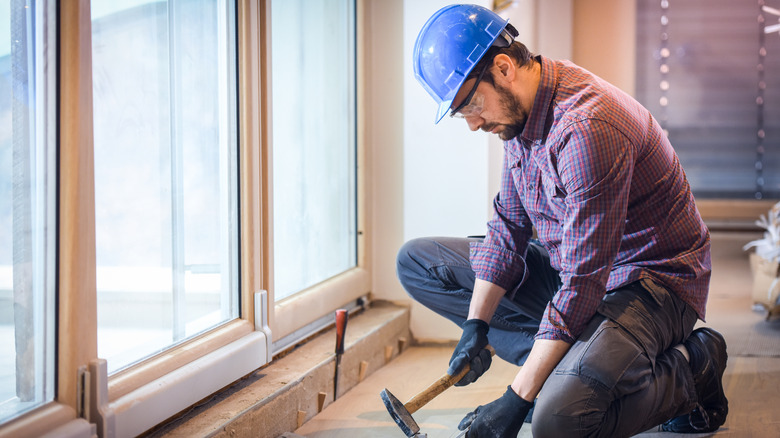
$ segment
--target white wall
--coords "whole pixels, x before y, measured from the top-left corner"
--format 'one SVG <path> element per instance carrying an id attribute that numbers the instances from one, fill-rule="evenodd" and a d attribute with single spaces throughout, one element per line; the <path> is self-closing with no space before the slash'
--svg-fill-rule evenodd
<path id="1" fill-rule="evenodd" d="M 403 92 L 404 102 L 404 222 L 404 240 L 425 236 L 464 236 L 484 233 L 487 216 L 485 206 L 488 201 L 488 140 L 486 134 L 471 132 L 463 120 L 446 117 L 438 124 L 434 124 L 437 105 L 415 79 L 413 71 L 413 50 L 417 35 L 428 18 L 441 8 L 453 2 L 444 0 L 404 0 L 404 88 Z M 460 328 L 414 302 L 412 310 L 411 329 L 415 337 L 424 339 L 459 338 Z M 482 0 L 481 4 L 488 7 L 491 2 Z"/>
<path id="2" fill-rule="evenodd" d="M 437 107 L 433 100 L 414 78 L 412 61 L 414 44 L 419 31 L 430 16 L 439 9 L 452 3 L 446 0 L 405 0 L 404 6 L 404 239 L 422 236 L 438 235 L 459 236 L 482 233 L 485 226 L 485 212 L 481 207 L 486 201 L 487 149 L 487 137 L 482 133 L 471 133 L 464 121 L 446 117 L 437 125 L 433 124 Z M 491 3 L 483 0 L 483 6 Z"/>
<path id="3" fill-rule="evenodd" d="M 359 5 L 365 23 L 361 40 L 361 54 L 364 58 L 360 64 L 362 71 L 360 78 L 363 96 L 359 118 L 364 129 L 363 138 L 365 155 L 366 204 L 365 208 L 368 234 L 366 247 L 369 256 L 365 259 L 371 272 L 371 291 L 376 298 L 397 301 L 409 299 L 397 279 L 395 265 L 397 251 L 404 242 L 404 139 L 404 104 L 403 100 L 404 78 L 403 2 L 380 0 L 363 0 Z"/>

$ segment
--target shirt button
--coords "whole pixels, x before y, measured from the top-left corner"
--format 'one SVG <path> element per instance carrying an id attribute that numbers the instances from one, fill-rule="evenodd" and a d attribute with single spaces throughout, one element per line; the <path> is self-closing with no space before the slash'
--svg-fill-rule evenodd
<path id="1" fill-rule="evenodd" d="M 534 184 L 532 183 L 530 183 L 527 185 L 528 189 L 532 190 L 534 188 Z"/>

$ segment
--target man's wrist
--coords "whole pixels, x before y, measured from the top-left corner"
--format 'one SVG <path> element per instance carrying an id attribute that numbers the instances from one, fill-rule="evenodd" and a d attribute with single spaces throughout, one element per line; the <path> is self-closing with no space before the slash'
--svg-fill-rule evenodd
<path id="1" fill-rule="evenodd" d="M 523 410 L 529 408 L 533 405 L 533 400 L 527 400 L 519 395 L 512 387 L 513 386 L 509 385 L 504 395 L 504 397 L 511 401 L 511 404 L 518 410 Z"/>
<path id="2" fill-rule="evenodd" d="M 525 401 L 529 403 L 534 401 L 537 394 L 532 394 L 531 391 L 523 391 L 516 379 L 509 387 L 509 388 L 516 396 Z"/>

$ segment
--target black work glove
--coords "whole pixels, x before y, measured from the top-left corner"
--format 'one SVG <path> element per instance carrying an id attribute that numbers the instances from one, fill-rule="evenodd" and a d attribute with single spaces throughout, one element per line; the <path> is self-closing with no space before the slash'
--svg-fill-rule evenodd
<path id="1" fill-rule="evenodd" d="M 477 319 L 471 319 L 464 322 L 462 326 L 463 330 L 462 336 L 454 351 L 449 363 L 447 374 L 451 375 L 455 375 L 462 370 L 465 365 L 469 364 L 471 369 L 459 381 L 455 383 L 455 386 L 465 386 L 477 380 L 490 366 L 492 361 L 492 357 L 490 351 L 485 348 L 488 344 L 487 334 L 490 326 L 484 321 Z"/>
<path id="2" fill-rule="evenodd" d="M 470 428 L 466 434 L 466 438 L 516 438 L 533 403 L 520 398 L 509 385 L 506 392 L 498 399 L 486 405 L 480 406 L 474 411 L 466 415 L 458 426 L 459 431 Z"/>

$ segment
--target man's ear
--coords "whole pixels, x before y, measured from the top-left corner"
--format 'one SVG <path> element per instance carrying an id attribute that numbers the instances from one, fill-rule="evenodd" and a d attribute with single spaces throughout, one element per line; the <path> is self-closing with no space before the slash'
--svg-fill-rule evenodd
<path id="1" fill-rule="evenodd" d="M 497 81 L 513 82 L 516 71 L 514 63 L 508 55 L 502 53 L 495 56 L 493 61 L 495 66 L 493 78 Z"/>

